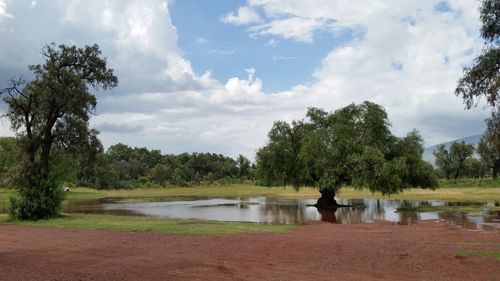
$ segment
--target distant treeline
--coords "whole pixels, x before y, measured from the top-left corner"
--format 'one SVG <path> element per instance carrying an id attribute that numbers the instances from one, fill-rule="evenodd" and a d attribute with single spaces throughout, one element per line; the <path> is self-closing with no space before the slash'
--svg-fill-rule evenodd
<path id="1" fill-rule="evenodd" d="M 435 158 L 435 170 L 439 177 L 443 179 L 484 178 L 491 178 L 496 179 L 500 168 L 500 162 L 498 158 L 497 148 L 489 144 L 485 134 L 476 147 L 472 144 L 465 143 L 464 141 L 460 142 L 455 142 L 448 148 L 444 145 L 440 145 L 434 152 Z"/>
<path id="2" fill-rule="evenodd" d="M 105 151 L 99 141 L 94 144 L 88 146 L 86 150 L 73 154 L 64 153 L 60 150 L 55 149 L 52 165 L 59 175 L 63 175 L 67 183 L 72 183 L 78 186 L 86 186 L 100 188 L 132 188 L 140 186 L 156 186 L 175 185 L 182 186 L 195 185 L 203 183 L 224 182 L 236 182 L 254 179 L 254 172 L 255 168 L 247 158 L 241 155 L 236 159 L 219 154 L 211 153 L 184 153 L 176 155 L 170 154 L 163 155 L 160 150 L 150 150 L 146 148 L 133 148 L 127 145 L 119 143 L 111 146 Z M 0 137 L 0 185 L 9 186 L 9 180 L 16 171 L 17 162 L 21 157 L 16 143 L 17 139 L 13 137 Z"/>

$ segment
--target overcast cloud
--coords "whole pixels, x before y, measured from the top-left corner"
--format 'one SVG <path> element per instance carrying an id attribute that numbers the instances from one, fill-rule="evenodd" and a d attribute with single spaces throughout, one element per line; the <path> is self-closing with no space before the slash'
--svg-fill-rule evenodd
<path id="1" fill-rule="evenodd" d="M 425 1 L 281 0 L 249 0 L 246 5 L 218 16 L 223 24 L 236 25 L 250 37 L 266 37 L 266 42 L 291 41 L 314 45 L 315 35 L 321 32 L 334 34 L 347 29 L 355 34 L 354 39 L 332 49 L 312 74 L 313 82 L 274 93 L 263 93 L 258 69 L 248 68 L 246 77 L 234 77 L 226 81 L 216 81 L 208 70 L 200 76 L 194 71 L 189 60 L 177 44 L 178 33 L 171 20 L 168 1 L 150 0 L 94 0 L 56 0 L 52 1 L 0 0 L 0 86 L 5 86 L 5 81 L 16 75 L 29 76 L 26 65 L 40 62 L 40 48 L 50 42 L 81 45 L 98 43 L 120 80 L 120 86 L 109 93 L 98 93 L 98 114 L 90 123 L 101 130 L 101 139 L 106 146 L 119 142 L 130 145 L 161 149 L 165 153 L 205 151 L 227 154 L 234 157 L 241 153 L 253 159 L 256 150 L 266 142 L 266 135 L 275 120 L 303 119 L 307 107 L 317 106 L 331 111 L 352 102 L 373 101 L 383 105 L 389 113 L 395 135 L 402 135 L 416 127 L 421 132 L 428 145 L 483 132 L 483 120 L 489 114 L 481 108 L 465 111 L 461 100 L 453 95 L 456 83 L 462 72 L 463 66 L 469 64 L 483 47 L 478 32 L 480 26 L 476 0 Z M 10 134 L 6 121 L 1 121 L 0 128 L 1 135 Z"/>

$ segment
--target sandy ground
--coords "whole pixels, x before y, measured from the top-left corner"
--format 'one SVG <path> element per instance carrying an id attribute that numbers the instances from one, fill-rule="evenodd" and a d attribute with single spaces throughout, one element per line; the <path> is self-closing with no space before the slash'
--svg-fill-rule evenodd
<path id="1" fill-rule="evenodd" d="M 500 261 L 482 257 L 455 257 L 455 253 L 465 249 L 499 250 L 499 246 L 465 246 L 463 242 L 500 242 L 500 232 L 471 232 L 435 222 L 424 222 L 408 226 L 378 222 L 373 224 L 351 225 L 342 225 L 320 222 L 310 224 L 285 234 L 256 233 L 214 237 L 145 233 L 136 233 L 31 227 L 0 223 L 0 280 L 500 280 Z"/>

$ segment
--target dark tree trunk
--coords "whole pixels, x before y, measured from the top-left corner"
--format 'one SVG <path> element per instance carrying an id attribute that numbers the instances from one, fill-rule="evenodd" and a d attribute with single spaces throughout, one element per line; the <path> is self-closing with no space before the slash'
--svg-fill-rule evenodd
<path id="1" fill-rule="evenodd" d="M 498 172 L 500 169 L 500 159 L 495 159 L 492 168 L 492 178 L 495 179 L 497 178 Z"/>
<path id="2" fill-rule="evenodd" d="M 42 149 L 40 161 L 41 167 L 41 176 L 43 179 L 47 179 L 49 174 L 49 164 L 51 148 L 52 144 L 49 142 L 47 142 L 42 145 Z"/>
<path id="3" fill-rule="evenodd" d="M 335 209 L 341 206 L 336 202 L 335 197 L 335 191 L 331 190 L 321 190 L 320 193 L 321 193 L 321 197 L 317 200 L 316 207 L 319 209 Z"/>

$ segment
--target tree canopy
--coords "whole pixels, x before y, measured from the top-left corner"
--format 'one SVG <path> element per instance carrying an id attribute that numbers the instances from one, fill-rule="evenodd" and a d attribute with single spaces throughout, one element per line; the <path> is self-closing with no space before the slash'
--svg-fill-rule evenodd
<path id="1" fill-rule="evenodd" d="M 316 108 L 310 108 L 307 113 L 307 120 L 288 122 L 276 121 L 268 135 L 268 144 L 258 150 L 256 158 L 257 164 L 256 176 L 260 183 L 267 186 L 292 185 L 298 189 L 303 186 L 318 187 L 322 195 L 317 205 L 321 206 L 336 205 L 334 198 L 336 192 L 344 185 L 351 185 L 361 188 L 366 187 L 373 191 L 379 191 L 385 194 L 397 193 L 406 187 L 435 187 L 437 183 L 432 166 L 422 160 L 422 139 L 416 131 L 410 132 L 405 138 L 398 138 L 391 134 L 387 114 L 381 106 L 371 102 L 365 102 L 359 105 L 351 104 L 332 113 Z"/>
<path id="2" fill-rule="evenodd" d="M 460 142 L 455 142 L 451 145 L 449 151 L 444 144 L 440 146 L 433 152 L 436 158 L 435 162 L 439 172 L 444 178 L 449 179 L 457 179 L 461 177 L 462 173 L 464 173 L 466 169 L 466 160 L 472 157 L 474 150 L 474 145 L 465 143 L 464 141 Z"/>
<path id="3" fill-rule="evenodd" d="M 4 101 L 9 107 L 5 115 L 10 121 L 12 129 L 18 133 L 23 157 L 22 167 L 16 184 L 19 188 L 19 194 L 11 203 L 11 213 L 16 217 L 23 219 L 35 219 L 51 217 L 56 214 L 62 199 L 59 187 L 60 179 L 53 171 L 53 149 L 75 152 L 80 151 L 98 132 L 89 128 L 88 121 L 96 106 L 96 98 L 88 87 L 107 89 L 117 86 L 118 80 L 111 69 L 107 68 L 106 60 L 100 57 L 101 53 L 97 45 L 81 47 L 50 44 L 42 49 L 42 54 L 46 63 L 28 66 L 34 75 L 34 80 L 27 82 L 21 79 L 12 81 L 10 86 L 2 91 Z"/>
<path id="4" fill-rule="evenodd" d="M 468 110 L 477 104 L 479 97 L 484 97 L 489 105 L 494 107 L 499 105 L 500 83 L 500 1 L 496 0 L 482 0 L 480 11 L 480 15 L 482 23 L 481 35 L 486 44 L 481 54 L 475 60 L 472 66 L 464 68 L 464 72 L 463 76 L 459 81 L 454 94 L 463 98 Z"/>
<path id="5" fill-rule="evenodd" d="M 500 170 L 500 114 L 497 110 L 491 113 L 491 117 L 486 120 L 487 128 L 478 145 L 478 154 L 480 155 L 481 159 L 491 171 L 492 178 L 497 178 L 498 174 Z"/>

